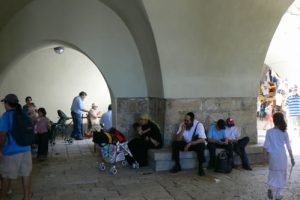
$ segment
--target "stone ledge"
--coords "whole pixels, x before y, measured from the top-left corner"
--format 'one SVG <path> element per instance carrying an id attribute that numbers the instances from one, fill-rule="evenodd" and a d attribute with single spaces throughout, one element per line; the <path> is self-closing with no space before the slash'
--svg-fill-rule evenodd
<path id="1" fill-rule="evenodd" d="M 155 149 L 150 149 L 148 152 L 148 158 L 150 167 L 151 167 L 156 171 L 165 171 L 170 169 L 173 165 L 171 149 L 169 146 L 169 148 Z M 248 155 L 249 163 L 252 164 L 261 164 L 265 163 L 264 149 L 262 145 L 254 144 L 256 145 L 249 145 L 246 147 L 246 151 Z M 197 160 L 196 153 L 192 151 L 190 152 L 180 152 L 180 162 L 183 169 L 192 169 L 197 167 Z M 205 157 L 206 161 L 203 166 L 206 167 L 208 163 L 209 159 L 209 153 L 207 148 L 205 151 Z M 235 164 L 240 165 L 241 163 L 240 159 L 238 155 L 234 154 L 234 156 Z M 216 153 L 218 153 L 224 149 L 218 149 L 217 148 Z"/>

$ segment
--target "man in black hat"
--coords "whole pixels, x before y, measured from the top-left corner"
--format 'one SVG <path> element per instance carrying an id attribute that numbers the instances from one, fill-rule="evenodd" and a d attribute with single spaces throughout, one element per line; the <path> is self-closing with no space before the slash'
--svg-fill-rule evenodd
<path id="1" fill-rule="evenodd" d="M 14 94 L 7 94 L 5 98 L 0 101 L 4 103 L 4 105 L 6 112 L 2 115 L 0 123 L 0 156 L 1 166 L 2 184 L 1 199 L 6 199 L 6 196 L 11 179 L 17 179 L 18 176 L 21 176 L 22 178 L 24 200 L 28 200 L 30 196 L 30 179 L 32 167 L 31 146 L 22 146 L 18 145 L 12 135 L 12 131 L 14 115 L 18 112 L 22 113 L 22 109 L 17 96 Z"/>

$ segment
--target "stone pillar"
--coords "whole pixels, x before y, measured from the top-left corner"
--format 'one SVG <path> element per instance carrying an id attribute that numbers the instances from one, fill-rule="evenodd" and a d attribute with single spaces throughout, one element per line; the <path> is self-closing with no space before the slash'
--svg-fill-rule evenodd
<path id="1" fill-rule="evenodd" d="M 165 108 L 165 100 L 160 98 L 116 98 L 115 101 L 116 110 L 115 115 L 117 116 L 114 116 L 116 126 L 119 130 L 125 134 L 128 139 L 130 139 L 134 137 L 133 133 L 132 132 L 132 127 L 131 127 L 133 123 L 138 121 L 138 118 L 140 114 L 144 113 L 148 113 L 155 122 L 159 125 L 163 135 L 164 126 Z"/>

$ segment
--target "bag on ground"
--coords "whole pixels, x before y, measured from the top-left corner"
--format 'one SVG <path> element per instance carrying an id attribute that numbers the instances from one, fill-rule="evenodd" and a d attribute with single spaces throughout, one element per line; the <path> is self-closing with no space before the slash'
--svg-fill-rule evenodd
<path id="1" fill-rule="evenodd" d="M 217 156 L 216 161 L 216 166 L 215 170 L 216 172 L 225 173 L 230 173 L 232 170 L 232 160 L 229 156 L 228 152 L 225 150 L 221 151 Z"/>

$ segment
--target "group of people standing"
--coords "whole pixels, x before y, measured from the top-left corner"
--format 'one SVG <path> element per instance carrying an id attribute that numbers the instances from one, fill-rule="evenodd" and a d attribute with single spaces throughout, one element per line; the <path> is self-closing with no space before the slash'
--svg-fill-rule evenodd
<path id="1" fill-rule="evenodd" d="M 83 113 L 87 113 L 87 116 L 89 124 L 88 131 L 86 136 L 88 137 L 92 136 L 90 134 L 94 131 L 99 131 L 101 128 L 101 126 L 107 131 L 111 129 L 112 127 L 112 107 L 110 104 L 108 107 L 108 111 L 101 116 L 101 112 L 100 113 L 97 109 L 98 107 L 94 102 L 90 110 L 86 109 L 85 108 L 84 101 L 87 95 L 87 93 L 83 91 L 81 92 L 80 92 L 78 96 L 74 97 L 71 107 L 71 114 L 73 121 L 73 130 L 71 136 L 73 138 L 76 140 L 83 140 L 84 135 L 83 130 L 83 125 L 82 121 Z M 100 115 L 101 119 L 99 121 Z"/>

